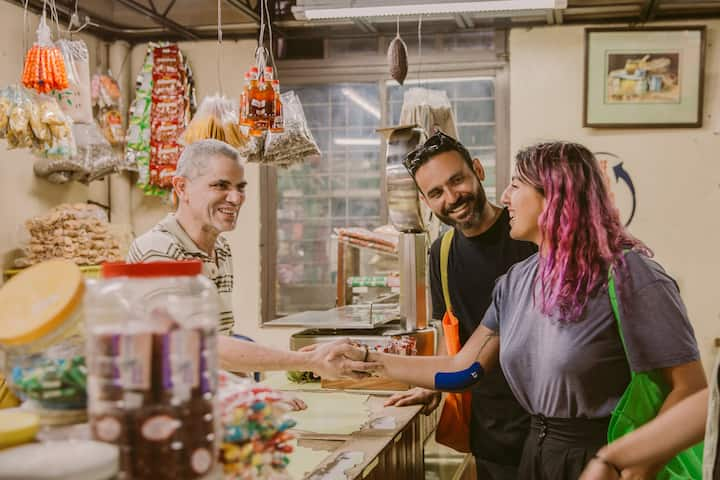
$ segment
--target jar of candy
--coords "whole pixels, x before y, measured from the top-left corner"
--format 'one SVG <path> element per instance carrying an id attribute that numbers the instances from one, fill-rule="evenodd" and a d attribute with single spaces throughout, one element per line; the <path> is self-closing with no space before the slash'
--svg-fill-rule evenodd
<path id="1" fill-rule="evenodd" d="M 29 401 L 39 409 L 84 409 L 86 404 L 86 377 L 82 315 L 82 300 L 85 286 L 82 273 L 74 263 L 63 260 L 51 260 L 26 269 L 9 280 L 0 290 L 0 361 L 11 389 L 23 401 Z"/>
<path id="2" fill-rule="evenodd" d="M 215 469 L 217 454 L 216 423 L 217 361 L 216 334 L 219 312 L 218 297 L 214 284 L 201 274 L 202 264 L 198 261 L 133 264 L 117 263 L 103 265 L 101 279 L 89 284 L 85 300 L 88 362 L 88 411 L 92 434 L 95 439 L 120 446 L 120 478 L 187 479 L 203 478 Z"/>

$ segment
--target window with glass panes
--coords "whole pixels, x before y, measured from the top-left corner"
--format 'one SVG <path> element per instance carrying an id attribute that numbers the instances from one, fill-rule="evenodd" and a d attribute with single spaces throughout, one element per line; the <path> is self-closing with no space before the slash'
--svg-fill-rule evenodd
<path id="1" fill-rule="evenodd" d="M 352 226 L 375 228 L 383 223 L 381 216 L 381 183 L 384 167 L 379 154 L 380 140 L 375 130 L 382 120 L 379 99 L 379 87 L 377 83 L 345 83 L 343 84 L 300 86 L 293 88 L 302 103 L 308 123 L 321 151 L 320 160 L 277 172 L 277 242 L 276 313 L 280 315 L 307 310 L 332 308 L 335 302 L 335 288 L 336 260 L 331 236 L 334 228 Z"/>
<path id="2" fill-rule="evenodd" d="M 445 91 L 452 106 L 459 139 L 469 151 L 473 157 L 480 159 L 486 174 L 486 179 L 483 183 L 489 199 L 494 202 L 496 195 L 496 180 L 495 101 L 494 77 L 473 77 L 469 78 L 435 79 L 422 81 L 419 85 L 415 82 L 406 82 L 403 87 L 394 82 L 388 82 L 388 112 L 391 124 L 398 124 L 402 107 L 404 94 L 408 88 L 415 88 L 419 86 L 428 89 Z"/>
<path id="3" fill-rule="evenodd" d="M 495 200 L 496 143 L 495 138 L 495 90 L 494 77 L 460 77 L 426 80 L 419 85 L 411 80 L 403 86 L 393 82 L 316 84 L 290 87 L 299 95 L 311 130 L 322 152 L 321 159 L 286 169 L 278 169 L 276 198 L 277 244 L 275 279 L 274 312 L 277 316 L 303 311 L 327 309 L 335 306 L 336 246 L 332 239 L 333 229 L 339 227 L 356 227 L 375 228 L 388 221 L 383 216 L 384 193 L 382 189 L 385 166 L 380 137 L 375 131 L 378 126 L 395 124 L 399 121 L 404 92 L 409 88 L 420 87 L 446 91 L 452 106 L 460 139 L 474 156 L 480 159 L 486 171 L 485 189 L 490 199 Z M 381 98 L 386 99 L 386 105 L 381 105 Z"/>

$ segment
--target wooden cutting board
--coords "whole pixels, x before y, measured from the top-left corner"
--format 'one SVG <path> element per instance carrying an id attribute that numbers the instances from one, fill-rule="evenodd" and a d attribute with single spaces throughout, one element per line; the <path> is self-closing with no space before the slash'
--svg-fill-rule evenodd
<path id="1" fill-rule="evenodd" d="M 376 390 L 380 391 L 385 390 L 400 391 L 409 389 L 411 386 L 405 383 L 383 378 L 372 377 L 359 380 L 348 379 L 330 380 L 321 379 L 321 387 L 329 389 L 352 390 Z"/>

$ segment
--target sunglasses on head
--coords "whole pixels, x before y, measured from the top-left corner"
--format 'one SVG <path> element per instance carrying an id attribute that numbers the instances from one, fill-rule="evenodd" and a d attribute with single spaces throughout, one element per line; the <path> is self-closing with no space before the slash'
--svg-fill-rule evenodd
<path id="1" fill-rule="evenodd" d="M 403 164 L 413 174 L 417 168 L 428 160 L 428 157 L 449 146 L 455 147 L 456 150 L 465 152 L 466 150 L 464 146 L 452 137 L 440 131 L 438 131 L 431 136 L 419 147 L 407 154 Z"/>

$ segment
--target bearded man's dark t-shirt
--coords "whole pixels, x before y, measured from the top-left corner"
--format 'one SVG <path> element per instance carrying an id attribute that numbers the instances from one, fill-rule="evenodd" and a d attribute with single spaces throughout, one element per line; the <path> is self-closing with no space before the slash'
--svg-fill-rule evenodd
<path id="1" fill-rule="evenodd" d="M 460 342 L 464 344 L 480 324 L 490 303 L 495 282 L 514 264 L 527 258 L 537 251 L 537 247 L 531 243 L 514 240 L 510 237 L 509 214 L 505 208 L 492 227 L 482 234 L 472 237 L 465 237 L 458 229 L 454 234 L 448 258 L 448 282 L 450 298 L 454 312 L 459 321 Z M 472 389 L 471 451 L 478 458 L 505 465 L 518 465 L 529 426 L 529 416 L 515 399 L 500 368 L 496 368 Z M 433 243 L 430 253 L 430 277 L 433 311 L 433 318 L 439 320 L 444 316 L 446 307 L 442 292 L 440 273 L 440 254 L 441 236 Z"/>

